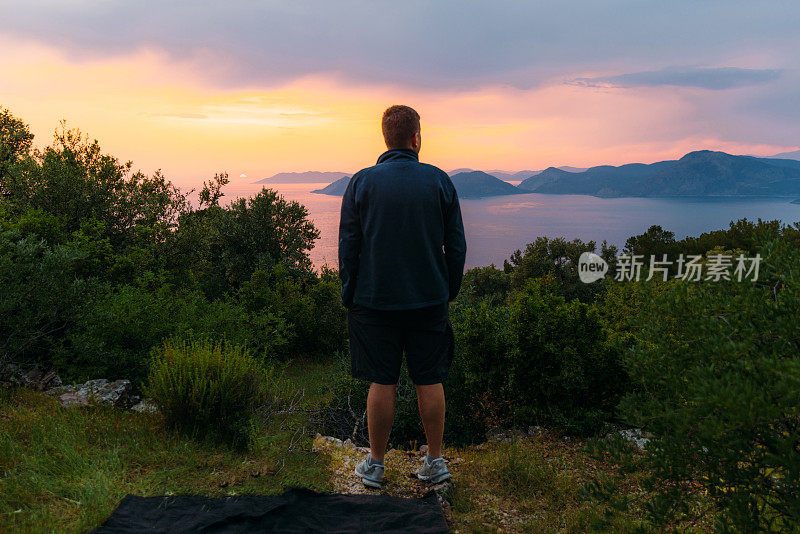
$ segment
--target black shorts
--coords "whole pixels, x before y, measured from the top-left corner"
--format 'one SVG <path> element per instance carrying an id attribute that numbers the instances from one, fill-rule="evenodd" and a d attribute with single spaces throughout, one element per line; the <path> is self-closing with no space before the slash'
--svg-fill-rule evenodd
<path id="1" fill-rule="evenodd" d="M 445 382 L 454 353 L 454 337 L 448 314 L 449 303 L 429 307 L 409 310 L 377 310 L 354 304 L 348 309 L 348 323 L 350 343 L 352 377 L 386 385 L 398 384 L 403 354 L 405 352 L 409 373 L 415 385 L 429 385 Z"/>

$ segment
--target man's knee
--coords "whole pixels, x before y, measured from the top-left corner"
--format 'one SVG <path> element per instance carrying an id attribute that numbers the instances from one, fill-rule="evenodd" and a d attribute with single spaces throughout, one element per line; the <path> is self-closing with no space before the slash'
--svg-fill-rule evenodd
<path id="1" fill-rule="evenodd" d="M 389 384 L 371 383 L 368 394 L 368 401 L 383 403 L 394 403 L 397 395 L 397 384 Z"/>
<path id="2" fill-rule="evenodd" d="M 437 383 L 429 384 L 415 384 L 416 389 L 418 393 L 436 393 L 440 391 L 442 392 L 444 391 L 442 381 Z"/>
<path id="3" fill-rule="evenodd" d="M 397 384 L 383 384 L 375 382 L 370 383 L 370 389 L 373 389 L 383 391 L 395 391 L 397 388 Z"/>

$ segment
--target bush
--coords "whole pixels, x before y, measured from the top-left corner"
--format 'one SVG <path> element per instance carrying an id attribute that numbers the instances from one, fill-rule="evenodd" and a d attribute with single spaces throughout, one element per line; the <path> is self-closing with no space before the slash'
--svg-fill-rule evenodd
<path id="1" fill-rule="evenodd" d="M 800 322 L 800 252 L 783 241 L 770 244 L 760 252 L 764 259 L 758 282 L 676 283 L 663 295 L 642 303 L 638 319 L 638 341 L 624 361 L 632 380 L 633 391 L 621 402 L 621 413 L 629 423 L 644 427 L 655 436 L 647 447 L 656 479 L 668 481 L 668 488 L 651 509 L 658 512 L 656 519 L 666 522 L 684 499 L 686 489 L 698 484 L 716 500 L 720 509 L 720 527 L 724 530 L 758 531 L 765 530 L 792 531 L 800 527 Z"/>
<path id="2" fill-rule="evenodd" d="M 618 354 L 609 347 L 597 313 L 594 309 L 576 300 L 567 302 L 558 294 L 550 279 L 529 281 L 525 289 L 517 294 L 511 305 L 511 320 L 514 344 L 510 374 L 512 391 L 516 393 L 514 408 L 515 419 L 521 424 L 555 425 L 569 432 L 584 434 L 596 431 L 610 418 L 625 384 L 625 375 L 621 367 Z"/>
<path id="3" fill-rule="evenodd" d="M 267 310 L 252 313 L 234 299 L 207 300 L 201 291 L 174 289 L 166 285 L 150 289 L 122 284 L 90 301 L 87 311 L 78 320 L 69 335 L 70 349 L 56 359 L 66 378 L 79 381 L 100 377 L 112 379 L 127 378 L 136 386 L 142 384 L 147 376 L 149 353 L 155 347 L 159 347 L 166 338 L 203 337 L 223 340 L 228 343 L 247 347 L 264 362 L 286 347 L 288 330 L 284 320 Z"/>
<path id="4" fill-rule="evenodd" d="M 467 299 L 473 301 L 479 301 L 484 300 L 493 305 L 498 305 L 503 303 L 507 297 L 510 287 L 510 278 L 508 274 L 497 268 L 493 264 L 485 267 L 477 267 L 470 269 L 465 272 L 459 296 L 462 300 Z"/>
<path id="5" fill-rule="evenodd" d="M 518 426 L 540 425 L 558 428 L 569 433 L 592 434 L 613 417 L 615 406 L 628 384 L 617 349 L 623 342 L 611 340 L 596 309 L 576 300 L 565 302 L 555 280 L 547 278 L 540 280 L 529 280 L 525 290 L 511 293 L 508 305 L 492 306 L 489 300 L 458 299 L 451 308 L 451 319 L 456 339 L 456 352 L 445 387 L 447 404 L 444 439 L 451 444 L 483 442 L 488 431 Z M 404 370 L 399 383 L 394 426 L 390 442 L 404 444 L 423 441 L 424 435 L 417 410 L 414 388 Z M 329 426 L 340 438 L 348 437 L 365 409 L 366 387 L 353 380 L 345 384 L 336 394 L 328 415 L 338 424 Z"/>
<path id="6" fill-rule="evenodd" d="M 565 301 L 555 280 L 551 278 L 529 280 L 524 290 L 512 293 L 508 306 L 491 307 L 484 303 L 474 308 L 467 308 L 456 322 L 457 352 L 453 377 L 458 383 L 451 386 L 457 400 L 468 403 L 459 409 L 471 414 L 469 419 L 461 417 L 461 431 L 473 437 L 479 430 L 519 425 L 536 425 L 555 426 L 571 433 L 587 434 L 595 431 L 611 418 L 616 403 L 625 386 L 625 375 L 621 367 L 617 351 L 613 351 L 596 310 L 576 300 Z"/>
<path id="7" fill-rule="evenodd" d="M 511 288 L 515 290 L 523 290 L 529 280 L 548 276 L 558 281 L 557 290 L 568 301 L 576 298 L 587 303 L 594 301 L 607 285 L 606 281 L 589 284 L 579 281 L 578 266 L 580 255 L 585 252 L 593 252 L 602 257 L 609 265 L 609 269 L 613 274 L 616 263 L 616 247 L 603 242 L 598 252 L 595 241 L 584 242 L 578 239 L 567 241 L 563 238 L 538 237 L 533 243 L 529 243 L 524 250 L 516 250 L 504 264 L 504 271 L 509 275 Z"/>
<path id="8" fill-rule="evenodd" d="M 146 392 L 156 403 L 168 424 L 192 436 L 204 436 L 229 443 L 238 447 L 246 447 L 252 435 L 254 418 L 259 410 L 265 406 L 269 385 L 272 378 L 272 370 L 267 370 L 254 359 L 248 350 L 236 345 L 216 344 L 206 340 L 180 341 L 173 340 L 164 344 L 163 350 L 155 357 L 151 365 Z"/>
<path id="9" fill-rule="evenodd" d="M 251 278 L 257 270 L 269 272 L 280 265 L 297 277 L 311 277 L 312 265 L 308 254 L 319 236 L 319 231 L 308 218 L 308 210 L 296 201 L 287 201 L 276 191 L 265 188 L 251 198 L 238 198 L 225 207 L 212 205 L 204 209 L 182 212 L 178 218 L 179 225 L 166 244 L 169 261 L 168 267 L 177 283 L 183 280 L 190 280 L 201 288 L 209 298 L 217 298 L 237 290 Z"/>
<path id="10" fill-rule="evenodd" d="M 270 269 L 257 269 L 248 281 L 243 283 L 235 298 L 252 314 L 254 324 L 259 324 L 264 320 L 282 320 L 280 332 L 285 341 L 281 346 L 276 346 L 273 354 L 286 358 L 300 355 L 308 357 L 328 357 L 345 349 L 347 335 L 346 312 L 340 301 L 340 285 L 331 272 L 324 270 L 320 277 L 301 278 L 292 274 L 284 265 L 279 264 Z"/>
<path id="11" fill-rule="evenodd" d="M 448 439 L 457 442 L 476 442 L 485 439 L 486 431 L 513 424 L 510 407 L 512 400 L 511 379 L 513 339 L 511 331 L 510 310 L 508 306 L 490 306 L 486 301 L 474 306 L 454 307 L 451 319 L 454 328 L 456 351 L 450 373 L 450 378 L 446 386 L 448 413 L 446 424 Z"/>
<path id="12" fill-rule="evenodd" d="M 12 361 L 16 363 L 50 365 L 53 354 L 62 350 L 65 334 L 85 308 L 84 302 L 95 289 L 94 281 L 76 278 L 74 274 L 75 265 L 80 259 L 80 254 L 72 248 L 64 246 L 52 246 L 34 234 L 24 235 L 18 230 L 4 230 L 0 225 L 0 365 Z"/>

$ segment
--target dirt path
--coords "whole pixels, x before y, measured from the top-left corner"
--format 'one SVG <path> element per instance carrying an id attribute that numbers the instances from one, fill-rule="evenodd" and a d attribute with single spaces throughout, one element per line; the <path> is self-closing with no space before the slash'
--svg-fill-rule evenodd
<path id="1" fill-rule="evenodd" d="M 415 474 L 426 454 L 421 451 L 410 452 L 393 449 L 387 452 L 385 459 L 386 470 L 383 487 L 379 490 L 365 487 L 354 473 L 357 463 L 362 460 L 369 451 L 364 447 L 357 447 L 348 440 L 344 442 L 332 437 L 317 435 L 313 445 L 315 451 L 328 454 L 331 459 L 332 480 L 335 492 L 350 494 L 382 494 L 410 498 L 418 498 L 433 490 L 437 493 L 446 515 L 449 519 L 449 504 L 446 499 L 452 481 L 446 481 L 440 484 L 434 485 L 418 479 Z M 458 469 L 463 460 L 459 458 L 444 457 L 455 480 L 458 476 Z"/>

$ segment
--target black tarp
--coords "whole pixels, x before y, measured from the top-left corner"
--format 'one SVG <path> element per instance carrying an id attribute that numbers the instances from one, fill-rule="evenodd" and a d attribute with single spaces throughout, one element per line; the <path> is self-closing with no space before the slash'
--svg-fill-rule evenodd
<path id="1" fill-rule="evenodd" d="M 150 497 L 126 496 L 105 523 L 93 532 L 105 534 L 176 533 L 241 533 L 264 532 L 297 533 L 314 532 L 340 533 L 447 533 L 447 526 L 435 493 L 431 492 L 419 499 L 401 498 L 384 495 L 363 495 L 321 494 L 307 489 L 292 488 L 277 496 L 242 496 L 219 498 L 185 495 L 180 496 Z"/>

